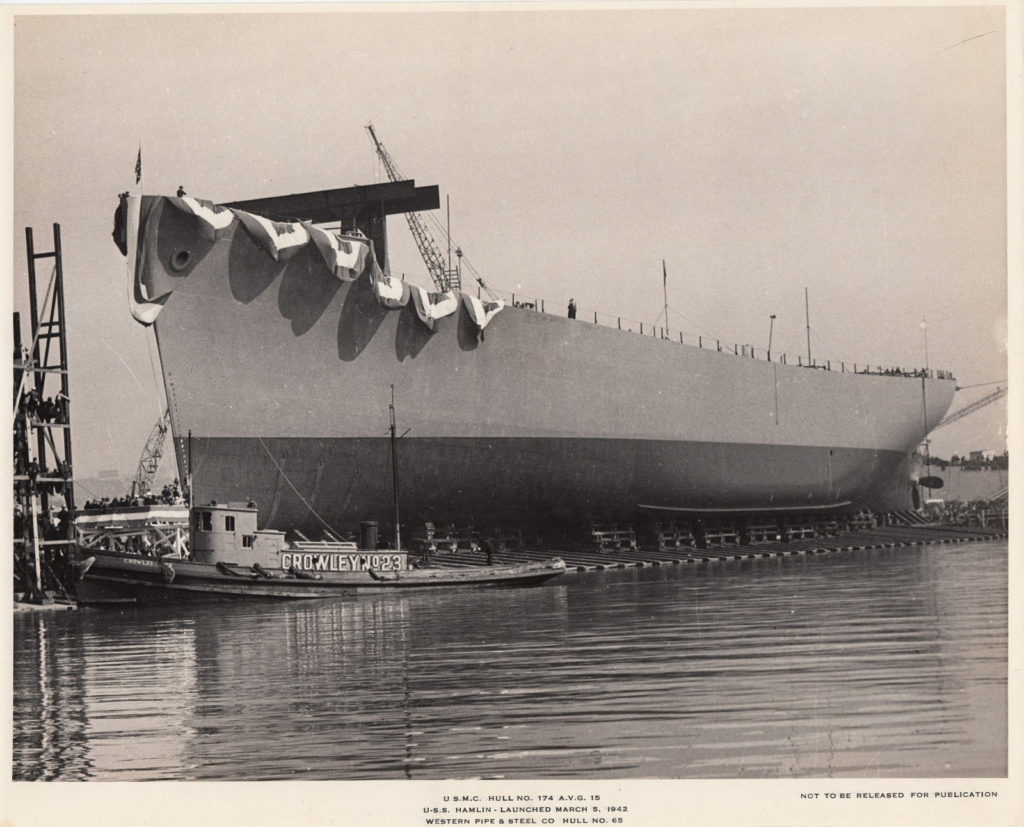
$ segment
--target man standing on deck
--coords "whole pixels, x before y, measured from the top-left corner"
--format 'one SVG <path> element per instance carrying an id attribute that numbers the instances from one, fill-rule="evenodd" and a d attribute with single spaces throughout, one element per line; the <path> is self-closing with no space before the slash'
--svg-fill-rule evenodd
<path id="1" fill-rule="evenodd" d="M 568 307 L 568 318 L 572 319 L 576 319 L 576 313 L 577 309 L 576 304 L 574 298 L 571 298 Z"/>

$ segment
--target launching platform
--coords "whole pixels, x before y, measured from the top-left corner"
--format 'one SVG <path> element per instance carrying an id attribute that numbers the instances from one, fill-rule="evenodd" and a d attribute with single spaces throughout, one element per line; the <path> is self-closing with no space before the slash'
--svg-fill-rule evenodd
<path id="1" fill-rule="evenodd" d="M 570 573 L 637 567 L 706 565 L 747 560 L 765 560 L 790 556 L 803 556 L 940 544 L 992 541 L 1006 539 L 1008 535 L 1005 530 L 934 525 L 930 526 L 886 526 L 850 532 L 827 538 L 805 538 L 782 542 L 776 541 L 748 544 L 724 544 L 701 548 L 683 548 L 664 550 L 640 547 L 585 551 L 578 550 L 501 548 L 492 556 L 496 563 L 526 562 L 556 555 L 564 561 Z M 450 553 L 435 555 L 435 566 L 479 565 L 484 552 L 474 549 L 461 549 Z"/>

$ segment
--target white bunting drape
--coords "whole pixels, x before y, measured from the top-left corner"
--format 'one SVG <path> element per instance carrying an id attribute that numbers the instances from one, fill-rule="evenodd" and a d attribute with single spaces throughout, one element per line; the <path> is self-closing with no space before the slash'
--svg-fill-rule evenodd
<path id="1" fill-rule="evenodd" d="M 458 309 L 458 299 L 455 293 L 449 292 L 429 293 L 424 289 L 416 285 L 408 285 L 417 314 L 421 321 L 433 331 L 435 321 L 455 313 Z"/>
<path id="2" fill-rule="evenodd" d="M 187 212 L 200 218 L 209 229 L 215 234 L 220 234 L 230 226 L 235 218 L 233 212 L 228 208 L 216 205 L 211 202 L 194 198 L 190 196 L 167 198 L 168 201 Z"/>
<path id="3" fill-rule="evenodd" d="M 147 290 L 138 273 L 138 260 L 140 256 L 139 241 L 142 201 L 142 196 L 129 196 L 125 199 L 126 207 L 126 242 L 127 246 L 126 261 L 128 279 L 127 290 L 130 313 L 135 320 L 146 326 L 154 323 L 170 293 L 157 297 L 150 297 Z"/>
<path id="4" fill-rule="evenodd" d="M 304 227 L 326 263 L 332 270 L 336 278 L 343 281 L 354 281 L 365 272 L 371 257 L 369 244 L 363 239 L 343 236 L 337 233 L 329 232 L 307 222 L 302 222 Z"/>
<path id="5" fill-rule="evenodd" d="M 505 306 L 505 302 L 500 300 L 493 302 L 483 302 L 479 299 L 466 293 L 461 293 L 462 299 L 472 321 L 479 329 L 483 330 L 490 322 Z"/>
<path id="6" fill-rule="evenodd" d="M 143 259 L 148 257 L 139 245 L 144 243 L 145 229 L 143 225 L 164 200 L 182 212 L 195 217 L 204 236 L 213 243 L 222 238 L 237 218 L 256 245 L 276 261 L 286 260 L 311 242 L 336 279 L 351 282 L 367 274 L 378 302 L 383 306 L 393 309 L 404 307 L 412 299 L 418 318 L 433 331 L 436 321 L 458 312 L 460 297 L 473 324 L 482 331 L 505 305 L 503 301 L 485 302 L 466 293 L 432 292 L 383 273 L 377 263 L 371 243 L 363 237 L 327 231 L 308 222 L 277 222 L 240 210 L 228 208 L 194 197 L 153 197 L 131 196 L 125 201 L 129 307 L 133 318 L 145 325 L 153 324 L 171 292 L 155 297 L 149 295 L 143 279 Z"/>
<path id="7" fill-rule="evenodd" d="M 232 210 L 257 244 L 276 261 L 288 258 L 311 241 L 309 234 L 300 222 L 275 222 L 260 216 L 238 210 Z"/>
<path id="8" fill-rule="evenodd" d="M 404 306 L 408 302 L 410 293 L 405 282 L 382 273 L 378 272 L 373 279 L 373 289 L 379 303 L 386 307 L 394 309 Z"/>

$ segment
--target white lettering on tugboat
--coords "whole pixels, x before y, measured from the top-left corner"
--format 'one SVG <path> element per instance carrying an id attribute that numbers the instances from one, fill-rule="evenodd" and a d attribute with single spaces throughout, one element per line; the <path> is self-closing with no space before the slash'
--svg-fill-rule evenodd
<path id="1" fill-rule="evenodd" d="M 292 567 L 300 570 L 314 572 L 337 572 L 374 570 L 379 571 L 396 571 L 405 569 L 405 555 L 401 554 L 372 553 L 366 554 L 352 554 L 332 552 L 281 552 L 281 568 L 286 570 Z"/>
<path id="2" fill-rule="evenodd" d="M 156 560 L 131 557 L 126 556 L 123 559 L 125 563 L 131 566 L 146 568 L 157 568 L 160 566 Z"/>

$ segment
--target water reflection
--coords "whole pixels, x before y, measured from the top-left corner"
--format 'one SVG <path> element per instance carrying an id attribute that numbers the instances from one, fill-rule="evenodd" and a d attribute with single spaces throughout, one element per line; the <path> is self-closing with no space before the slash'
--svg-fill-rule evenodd
<path id="1" fill-rule="evenodd" d="M 898 549 L 681 570 L 675 567 L 587 574 L 539 589 L 363 597 L 344 601 L 18 615 L 16 622 L 14 775 L 21 779 L 156 779 L 640 777 L 941 776 L 1006 774 L 1006 545 L 980 544 Z"/>
<path id="2" fill-rule="evenodd" d="M 73 659 L 81 652 L 78 639 L 72 634 L 67 635 L 58 643 L 49 632 L 47 620 L 41 613 L 19 617 L 15 633 L 19 654 L 15 669 L 15 682 L 13 704 L 13 757 L 14 777 L 29 780 L 51 780 L 61 778 L 81 778 L 89 775 L 89 762 L 85 732 L 87 724 L 83 700 L 84 684 L 81 673 L 66 674 L 63 666 L 69 656 Z"/>

